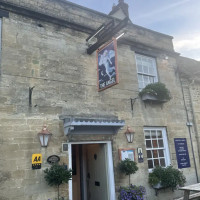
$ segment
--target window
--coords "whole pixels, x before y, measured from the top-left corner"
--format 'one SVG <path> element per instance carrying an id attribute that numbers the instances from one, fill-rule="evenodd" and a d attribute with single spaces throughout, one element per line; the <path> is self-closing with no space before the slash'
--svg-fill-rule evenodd
<path id="1" fill-rule="evenodd" d="M 150 172 L 154 167 L 159 166 L 165 167 L 169 165 L 170 165 L 169 151 L 168 147 L 168 143 L 166 133 L 166 129 L 164 128 L 154 128 L 150 127 L 152 128 L 145 128 L 144 130 L 146 149 L 147 156 L 148 168 Z"/>
<path id="2" fill-rule="evenodd" d="M 139 89 L 140 91 L 147 85 L 151 83 L 158 82 L 158 80 L 156 64 L 155 58 L 144 56 L 145 55 L 136 54 L 136 59 L 137 73 L 138 77 Z"/>

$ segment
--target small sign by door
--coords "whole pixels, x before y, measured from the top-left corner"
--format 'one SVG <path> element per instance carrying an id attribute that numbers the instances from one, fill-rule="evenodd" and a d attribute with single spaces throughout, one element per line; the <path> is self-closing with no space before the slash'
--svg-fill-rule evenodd
<path id="1" fill-rule="evenodd" d="M 42 159 L 42 154 L 32 154 L 32 169 L 41 169 Z"/>
<path id="2" fill-rule="evenodd" d="M 119 154 L 120 160 L 131 159 L 129 160 L 135 161 L 135 149 L 133 148 L 128 148 L 126 149 L 119 149 Z"/>
<path id="3" fill-rule="evenodd" d="M 60 161 L 60 157 L 56 155 L 52 155 L 47 158 L 47 162 L 52 165 L 58 163 Z"/>
<path id="4" fill-rule="evenodd" d="M 142 148 L 137 148 L 138 158 L 138 162 L 140 163 L 144 162 L 143 155 Z"/>

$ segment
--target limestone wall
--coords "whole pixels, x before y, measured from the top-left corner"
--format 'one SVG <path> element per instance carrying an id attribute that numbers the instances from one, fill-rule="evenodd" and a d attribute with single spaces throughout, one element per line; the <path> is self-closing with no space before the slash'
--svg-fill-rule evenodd
<path id="1" fill-rule="evenodd" d="M 46 186 L 43 170 L 50 165 L 46 161 L 48 156 L 54 154 L 59 155 L 64 163 L 68 164 L 68 155 L 61 152 L 61 143 L 68 139 L 63 132 L 63 122 L 58 119 L 60 114 L 83 116 L 117 116 L 122 119 L 137 132 L 133 143 L 128 145 L 124 135 L 125 127 L 113 138 L 113 155 L 114 161 L 116 190 L 121 185 L 127 183 L 127 178 L 118 173 L 117 166 L 119 160 L 118 149 L 128 147 L 133 148 L 142 147 L 144 154 L 144 163 L 138 163 L 139 171 L 131 177 L 132 183 L 145 186 L 148 192 L 148 199 L 168 199 L 180 195 L 180 191 L 174 193 L 170 191 L 163 198 L 164 190 L 156 198 L 153 191 L 147 183 L 148 173 L 143 130 L 143 126 L 166 126 L 172 165 L 177 166 L 174 144 L 174 138 L 179 137 L 187 138 L 191 164 L 191 168 L 183 170 L 189 183 L 195 182 L 194 168 L 186 123 L 186 117 L 180 85 L 179 79 L 176 73 L 176 59 L 170 56 L 168 60 L 164 59 L 162 54 L 157 53 L 157 64 L 160 81 L 166 84 L 171 93 L 173 98 L 162 106 L 154 105 L 146 105 L 138 98 L 134 105 L 132 114 L 130 99 L 138 96 L 138 87 L 135 57 L 135 52 L 127 45 L 120 44 L 118 48 L 119 84 L 102 92 L 97 92 L 97 81 L 96 54 L 86 55 L 86 44 L 85 39 L 89 36 L 85 33 L 79 32 L 41 21 L 37 21 L 10 12 L 10 18 L 3 18 L 2 27 L 2 44 L 0 90 L 0 140 L 1 144 L 0 169 L 0 199 L 5 200 L 10 199 L 23 200 L 44 200 L 56 196 L 56 189 Z M 41 130 L 45 122 L 53 135 L 49 145 L 46 149 L 41 148 L 36 134 Z M 43 157 L 42 170 L 31 170 L 31 157 L 33 153 L 42 153 Z M 23 6 L 28 6 L 38 10 L 49 11 L 42 6 L 43 1 L 24 1 L 12 1 Z M 156 38 L 158 34 L 150 32 L 138 37 L 140 42 L 143 36 L 149 45 L 153 43 L 152 37 Z M 29 87 L 33 87 L 32 107 L 29 107 Z M 50 5 L 60 8 L 60 2 L 58 6 L 54 1 L 44 1 Z M 68 187 L 63 186 L 63 196 L 68 197 Z M 168 41 L 170 46 L 169 38 L 163 36 L 163 40 Z M 79 12 L 71 8 L 69 12 Z M 88 16 L 91 12 L 87 12 L 83 15 Z M 85 140 L 84 136 L 78 140 Z M 102 21 L 98 18 L 98 24 Z M 163 42 L 160 37 L 160 44 Z M 42 27 L 37 25 L 42 23 Z M 134 33 L 138 35 L 139 31 Z"/>
<path id="2" fill-rule="evenodd" d="M 48 16 L 52 16 L 58 19 L 66 20 L 70 23 L 75 23 L 89 28 L 95 30 L 104 23 L 107 23 L 113 18 L 103 13 L 97 12 L 93 10 L 86 8 L 64 0 L 36 0 L 32 1 L 28 0 L 21 0 L 17 1 L 13 0 L 2 0 L 2 4 L 0 1 L 0 5 L 3 9 L 5 7 L 8 9 L 9 6 L 5 6 L 5 4 L 9 5 L 13 5 L 24 8 L 28 10 L 33 11 L 44 14 Z M 134 25 L 134 21 L 133 23 L 129 23 L 125 38 L 132 39 L 133 41 L 152 46 L 160 49 L 164 49 L 169 51 L 173 51 L 172 37 L 150 30 L 140 26 Z"/>

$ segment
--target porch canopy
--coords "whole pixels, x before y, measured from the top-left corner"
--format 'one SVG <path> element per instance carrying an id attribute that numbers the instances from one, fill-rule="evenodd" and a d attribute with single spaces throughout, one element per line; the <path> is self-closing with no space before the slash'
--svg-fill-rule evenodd
<path id="1" fill-rule="evenodd" d="M 117 133 L 121 127 L 122 128 L 125 124 L 125 121 L 123 120 L 119 120 L 116 118 L 88 118 L 70 117 L 60 116 L 60 120 L 61 118 L 64 122 L 64 131 L 65 135 L 85 135 L 83 134 L 92 135 L 110 135 L 117 134 Z"/>

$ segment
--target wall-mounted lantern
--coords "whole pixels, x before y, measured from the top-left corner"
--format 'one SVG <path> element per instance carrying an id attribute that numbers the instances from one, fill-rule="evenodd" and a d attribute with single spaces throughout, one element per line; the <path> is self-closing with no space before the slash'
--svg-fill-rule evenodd
<path id="1" fill-rule="evenodd" d="M 128 125 L 127 127 L 127 131 L 126 129 L 125 133 L 127 140 L 128 143 L 132 143 L 133 142 L 134 134 L 135 134 L 134 130 L 132 130 Z"/>
<path id="2" fill-rule="evenodd" d="M 47 125 L 44 125 L 41 131 L 41 132 L 38 133 L 39 139 L 42 147 L 47 147 L 52 134 L 52 133 L 49 132 L 47 128 Z"/>

